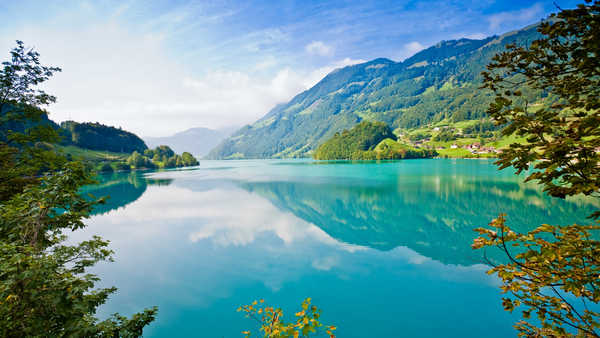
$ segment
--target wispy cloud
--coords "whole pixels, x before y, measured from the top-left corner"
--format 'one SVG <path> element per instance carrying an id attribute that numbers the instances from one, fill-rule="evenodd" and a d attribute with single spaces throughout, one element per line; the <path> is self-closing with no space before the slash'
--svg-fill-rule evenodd
<path id="1" fill-rule="evenodd" d="M 521 27 L 540 18 L 555 8 L 542 2 L 533 4 L 516 0 L 501 1 L 383 0 L 364 2 L 333 0 L 326 2 L 295 1 L 277 2 L 259 0 L 248 3 L 237 0 L 227 1 L 158 0 L 149 2 L 136 0 L 79 1 L 66 4 L 40 0 L 0 1 L 0 62 L 5 58 L 17 38 L 41 52 L 43 63 L 61 66 L 63 71 L 48 82 L 47 89 L 58 97 L 58 102 L 50 107 L 51 117 L 59 121 L 71 118 L 80 121 L 97 121 L 122 127 L 144 135 L 166 135 L 194 126 L 218 127 L 250 122 L 262 116 L 276 104 L 287 100 L 316 83 L 334 69 L 380 57 L 401 60 L 441 40 L 463 37 L 477 38 Z M 561 0 L 561 7 L 572 7 L 578 0 Z"/>
<path id="2" fill-rule="evenodd" d="M 302 86 L 303 84 L 305 90 L 317 84 L 321 80 L 328 74 L 334 70 L 340 68 L 360 63 L 366 62 L 366 60 L 358 59 L 346 58 L 339 60 L 322 67 L 320 67 L 312 71 L 305 76 L 302 81 Z"/>
<path id="3" fill-rule="evenodd" d="M 495 31 L 499 29 L 508 24 L 515 25 L 524 25 L 542 19 L 544 13 L 544 9 L 541 3 L 537 3 L 533 5 L 533 6 L 519 10 L 502 12 L 489 16 L 488 20 L 489 24 L 489 28 L 491 31 Z"/>
<path id="4" fill-rule="evenodd" d="M 314 55 L 325 56 L 332 56 L 334 51 L 332 46 L 327 45 L 321 41 L 314 41 L 306 45 L 305 49 L 307 53 Z"/>
<path id="5" fill-rule="evenodd" d="M 424 45 L 417 41 L 413 41 L 408 43 L 404 44 L 399 56 L 401 60 L 405 59 L 426 48 L 425 47 Z"/>

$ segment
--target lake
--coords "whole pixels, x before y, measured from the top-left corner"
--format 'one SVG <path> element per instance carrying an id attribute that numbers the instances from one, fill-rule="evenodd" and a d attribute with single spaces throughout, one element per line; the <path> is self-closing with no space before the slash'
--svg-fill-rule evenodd
<path id="1" fill-rule="evenodd" d="M 498 171 L 491 160 L 431 159 L 377 163 L 317 162 L 302 160 L 202 161 L 199 167 L 174 171 L 118 173 L 101 176 L 99 184 L 84 189 L 97 196 L 111 195 L 108 203 L 98 207 L 87 228 L 72 235 L 73 240 L 83 240 L 96 233 L 109 240 L 116 253 L 114 263 L 102 263 L 93 269 L 102 279 L 101 286 L 117 286 L 119 290 L 100 310 L 99 318 L 114 312 L 128 314 L 155 305 L 159 306 L 158 319 L 144 331 L 147 337 L 241 337 L 244 330 L 258 331 L 256 324 L 236 311 L 239 306 L 263 298 L 270 304 L 280 306 L 290 315 L 299 310 L 300 302 L 308 296 L 322 311 L 322 322 L 338 326 L 337 337 L 499 337 L 516 336 L 512 325 L 518 318 L 503 311 L 497 279 L 485 273 L 481 250 L 475 251 L 469 247 L 476 234 L 472 229 L 486 225 L 500 213 L 506 213 L 509 225 L 520 231 L 527 231 L 542 223 L 565 224 L 583 221 L 595 208 L 585 199 L 565 201 L 547 197 L 535 184 L 526 183 L 510 169 Z M 488 252 L 491 258 L 502 259 L 500 252 Z"/>

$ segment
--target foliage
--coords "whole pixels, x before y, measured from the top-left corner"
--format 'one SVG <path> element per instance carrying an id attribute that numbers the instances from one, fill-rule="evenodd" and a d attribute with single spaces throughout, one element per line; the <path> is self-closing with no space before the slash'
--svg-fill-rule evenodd
<path id="1" fill-rule="evenodd" d="M 58 134 L 50 125 L 42 123 L 36 123 L 47 119 L 47 113 L 37 107 L 55 102 L 56 98 L 35 87 L 45 81 L 60 69 L 55 67 L 42 66 L 39 61 L 39 54 L 33 50 L 26 50 L 22 41 L 17 41 L 17 45 L 11 52 L 11 60 L 2 63 L 3 67 L 0 71 L 0 180 L 0 202 L 8 199 L 14 195 L 20 193 L 28 184 L 35 184 L 38 180 L 37 175 L 46 170 L 55 170 L 65 162 L 44 144 L 58 141 Z"/>
<path id="2" fill-rule="evenodd" d="M 431 137 L 431 134 L 427 133 L 417 132 L 409 135 L 408 138 L 412 141 L 418 141 L 428 139 Z"/>
<path id="3" fill-rule="evenodd" d="M 503 169 L 510 166 L 516 167 L 518 173 L 529 169 L 531 164 L 537 169 L 526 180 L 539 180 L 550 195 L 562 198 L 580 193 L 587 195 L 595 195 L 600 185 L 600 173 L 598 169 L 600 158 L 596 150 L 600 145 L 600 64 L 598 38 L 600 31 L 600 2 L 594 0 L 594 4 L 580 5 L 577 9 L 562 11 L 540 25 L 539 30 L 546 38 L 534 41 L 529 48 L 510 45 L 506 51 L 497 55 L 484 74 L 485 79 L 484 86 L 497 92 L 495 100 L 490 106 L 489 113 L 498 124 L 509 124 L 501 133 L 505 135 L 527 136 L 527 142 L 511 144 L 509 148 L 501 154 L 499 163 Z M 531 107 L 531 101 L 524 97 L 519 89 L 521 85 L 543 90 L 559 98 L 557 102 L 550 106 Z"/>
<path id="4" fill-rule="evenodd" d="M 187 152 L 183 152 L 181 156 L 181 158 L 183 166 L 194 166 L 199 165 L 199 162 L 198 161 L 191 153 Z"/>
<path id="5" fill-rule="evenodd" d="M 132 319 L 117 323 L 113 318 L 99 324 L 93 316 L 97 307 L 105 302 L 110 294 L 117 288 L 93 289 L 99 278 L 85 271 L 99 261 L 111 260 L 112 251 L 107 249 L 108 243 L 98 237 L 73 245 L 66 245 L 64 231 L 84 228 L 83 219 L 87 217 L 96 203 L 79 195 L 78 190 L 82 185 L 91 182 L 87 173 L 79 163 L 71 163 L 58 173 L 45 176 L 39 185 L 33 185 L 0 206 L 0 291 L 0 335 L 5 336 L 36 336 L 40 334 L 54 336 L 104 335 L 117 331 L 120 335 L 135 334 L 129 331 L 130 327 L 142 328 L 154 319 L 156 308 L 146 310 Z"/>
<path id="6" fill-rule="evenodd" d="M 345 130 L 341 133 L 337 133 L 330 139 L 317 148 L 313 156 L 315 159 L 324 160 L 339 160 L 343 159 L 360 160 L 377 160 L 419 158 L 429 158 L 438 155 L 434 150 L 424 149 L 418 149 L 396 142 L 396 137 L 385 123 L 363 121 L 350 130 Z"/>
<path id="7" fill-rule="evenodd" d="M 79 123 L 72 121 L 66 121 L 61 123 L 61 127 L 67 135 L 65 139 L 65 144 L 72 144 L 79 147 L 87 149 L 126 153 L 130 153 L 134 151 L 142 152 L 148 148 L 143 140 L 133 133 L 117 128 L 97 123 Z"/>
<path id="8" fill-rule="evenodd" d="M 600 105 L 600 65 L 598 59 L 600 24 L 600 1 L 589 1 L 571 10 L 562 10 L 540 25 L 539 30 L 545 37 L 535 41 L 527 48 L 510 45 L 506 51 L 497 55 L 484 74 L 484 86 L 496 92 L 495 101 L 490 105 L 489 113 L 498 124 L 507 124 L 501 132 L 505 135 L 526 137 L 525 143 L 513 143 L 508 150 L 503 151 L 497 163 L 502 169 L 513 165 L 518 173 L 534 168 L 533 172 L 528 174 L 527 180 L 537 180 L 549 195 L 561 198 L 578 195 L 598 197 L 600 171 L 597 149 L 600 145 L 599 111 Z M 473 248 L 478 249 L 498 245 L 510 259 L 509 264 L 496 264 L 490 272 L 498 275 L 503 282 L 503 293 L 510 292 L 514 298 L 504 298 L 503 306 L 508 312 L 521 305 L 527 307 L 523 312 L 523 319 L 516 326 L 522 336 L 547 336 L 556 337 L 571 336 L 600 337 L 600 313 L 593 311 L 600 301 L 600 242 L 593 239 L 600 227 L 575 225 L 562 226 L 544 225 L 526 234 L 519 234 L 510 229 L 502 215 L 490 224 L 492 229 L 477 229 L 481 236 L 474 241 Z M 544 91 L 558 99 L 551 106 L 531 107 L 531 102 L 519 89 L 523 86 Z M 528 319 L 534 310 L 537 314 L 539 324 Z M 508 246 L 514 246 L 519 254 L 511 254 Z M 597 210 L 592 216 L 597 218 L 600 214 Z"/>
<path id="9" fill-rule="evenodd" d="M 341 133 L 337 133 L 330 139 L 318 147 L 314 154 L 314 158 L 322 160 L 347 159 L 360 159 L 361 153 L 373 149 L 383 140 L 387 138 L 396 139 L 391 129 L 385 123 L 379 122 L 374 122 L 364 121 L 349 130 L 345 130 Z"/>
<path id="10" fill-rule="evenodd" d="M 153 149 L 146 149 L 142 155 L 136 151 L 133 152 L 131 156 L 127 158 L 127 163 L 134 168 L 145 168 L 149 169 L 156 168 L 173 168 L 199 165 L 199 163 L 195 157 L 186 151 L 181 155 L 177 155 L 171 148 L 165 145 L 161 145 Z"/>
<path id="11" fill-rule="evenodd" d="M 385 139 L 376 146 L 374 152 L 375 159 L 380 160 L 385 160 L 389 159 L 393 160 L 398 159 L 425 158 L 429 158 L 434 157 L 438 155 L 437 151 L 431 149 L 419 148 L 415 148 L 390 139 Z"/>
<path id="12" fill-rule="evenodd" d="M 156 308 L 148 309 L 128 319 L 117 314 L 101 323 L 93 317 L 98 306 L 104 303 L 115 288 L 94 289 L 94 285 L 100 278 L 85 271 L 99 261 L 113 260 L 107 242 L 98 237 L 73 245 L 67 244 L 65 232 L 78 230 L 85 226 L 83 220 L 89 216 L 93 206 L 103 201 L 82 197 L 79 192 L 83 185 L 91 183 L 90 174 L 82 163 L 69 161 L 58 153 L 50 143 L 58 141 L 56 130 L 47 125 L 39 125 L 13 132 L 8 126 L 40 119 L 46 114 L 38 106 L 55 102 L 53 97 L 35 88 L 60 69 L 40 65 L 37 52 L 25 49 L 22 42 L 17 41 L 17 47 L 11 51 L 12 61 L 3 63 L 4 67 L 0 72 L 0 91 L 5 99 L 0 104 L 4 110 L 0 124 L 5 136 L 0 142 L 1 159 L 0 202 L 0 335 L 10 337 L 35 336 L 140 336 L 143 328 L 155 318 Z"/>
<path id="13" fill-rule="evenodd" d="M 449 130 L 444 130 L 432 138 L 432 141 L 441 142 L 445 142 L 452 141 L 457 139 L 457 137 L 453 131 Z"/>
<path id="14" fill-rule="evenodd" d="M 302 310 L 294 314 L 296 318 L 295 322 L 285 322 L 282 309 L 264 305 L 264 300 L 256 301 L 249 305 L 245 305 L 238 308 L 238 312 L 243 312 L 247 318 L 253 319 L 259 323 L 261 332 L 265 338 L 304 337 L 308 337 L 313 333 L 318 334 L 324 326 L 320 321 L 321 310 L 311 304 L 311 298 L 306 298 L 302 303 Z M 335 326 L 325 326 L 325 332 L 329 337 L 334 338 Z M 250 330 L 241 332 L 247 337 L 251 336 Z"/>
<path id="15" fill-rule="evenodd" d="M 141 169 L 145 168 L 147 169 L 151 169 L 156 167 L 156 163 L 155 165 L 152 160 L 147 157 L 142 155 L 139 152 L 135 151 L 127 158 L 127 161 L 125 162 L 133 168 L 137 169 Z"/>
<path id="16" fill-rule="evenodd" d="M 488 120 L 484 121 L 480 121 L 477 123 L 467 127 L 463 128 L 463 134 L 469 135 L 476 134 L 474 135 L 481 134 L 482 134 L 496 130 L 498 127 L 491 121 L 486 121 Z"/>
<path id="17" fill-rule="evenodd" d="M 477 228 L 481 236 L 474 241 L 473 248 L 477 249 L 489 246 L 497 246 L 506 252 L 510 260 L 508 264 L 495 265 L 488 273 L 495 273 L 503 280 L 502 293 L 510 293 L 517 299 L 503 298 L 503 306 L 508 312 L 521 305 L 528 307 L 523 312 L 523 318 L 528 319 L 534 311 L 541 325 L 541 329 L 526 321 L 517 322 L 517 328 L 524 336 L 569 336 L 568 329 L 575 330 L 583 336 L 598 336 L 600 327 L 600 313 L 592 310 L 587 305 L 600 302 L 600 241 L 590 238 L 590 231 L 599 230 L 600 226 L 581 226 L 577 225 L 562 227 L 545 224 L 525 234 L 516 233 L 506 226 L 504 215 L 489 223 L 493 229 Z M 513 257 L 507 246 L 525 249 Z"/>

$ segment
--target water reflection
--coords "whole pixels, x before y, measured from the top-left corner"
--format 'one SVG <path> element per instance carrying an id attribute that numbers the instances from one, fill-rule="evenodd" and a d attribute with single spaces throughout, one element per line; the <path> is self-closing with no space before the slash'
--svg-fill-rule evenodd
<path id="1" fill-rule="evenodd" d="M 241 304 L 262 297 L 285 308 L 296 308 L 299 299 L 310 295 L 325 311 L 325 322 L 333 322 L 340 327 L 340 337 L 397 336 L 399 332 L 410 337 L 453 336 L 470 337 L 489 336 L 502 337 L 514 335 L 511 325 L 514 319 L 502 311 L 495 279 L 485 274 L 478 255 L 470 249 L 474 227 L 484 225 L 500 211 L 507 212 L 511 221 L 524 229 L 545 222 L 568 223 L 580 216 L 582 220 L 591 208 L 587 200 L 561 201 L 547 198 L 533 185 L 524 184 L 511 173 L 498 173 L 489 162 L 429 160 L 382 164 L 356 164 L 310 165 L 306 163 L 261 161 L 204 163 L 198 170 L 119 174 L 105 176 L 100 185 L 86 188 L 96 196 L 112 195 L 84 231 L 74 233 L 74 241 L 98 234 L 109 240 L 116 253 L 116 263 L 97 266 L 97 271 L 106 285 L 118 285 L 119 291 L 102 310 L 101 316 L 117 311 L 128 313 L 150 305 L 159 305 L 160 316 L 147 332 L 148 336 L 197 336 L 199 332 L 208 337 L 239 337 L 241 330 L 252 325 L 234 310 Z M 473 319 L 468 325 L 460 325 L 466 318 Z"/>
<path id="2" fill-rule="evenodd" d="M 342 180 L 319 182 L 243 182 L 240 186 L 269 200 L 280 209 L 291 212 L 298 217 L 319 227 L 338 241 L 383 250 L 388 250 L 401 246 L 409 247 L 423 255 L 445 263 L 458 264 L 473 264 L 481 261 L 481 252 L 471 250 L 470 245 L 475 235 L 473 228 L 484 226 L 501 212 L 506 213 L 509 221 L 515 230 L 527 231 L 543 223 L 567 224 L 574 221 L 585 222 L 585 215 L 591 213 L 594 209 L 573 203 L 549 198 L 531 187 L 514 182 L 487 180 L 474 180 L 467 177 L 437 177 L 423 177 L 420 181 L 398 179 L 397 183 Z"/>
<path id="3" fill-rule="evenodd" d="M 499 174 L 489 162 L 484 164 L 438 162 L 425 173 L 417 167 L 369 166 L 337 164 L 326 166 L 310 166 L 305 163 L 285 162 L 286 166 L 276 165 L 218 166 L 202 171 L 176 171 L 149 174 L 141 173 L 116 173 L 102 177 L 101 185 L 86 188 L 88 192 L 98 196 L 110 195 L 108 203 L 97 208 L 94 213 L 104 213 L 127 205 L 138 199 L 146 190 L 148 185 L 173 185 L 181 189 L 165 189 L 152 197 L 151 204 L 138 214 L 133 210 L 120 219 L 148 220 L 193 218 L 203 220 L 202 225 L 188 233 L 188 238 L 193 242 L 208 239 L 221 246 L 245 245 L 254 241 L 259 234 L 271 231 L 286 244 L 308 236 L 324 242 L 336 243 L 350 251 L 366 247 L 386 251 L 403 245 L 426 257 L 445 263 L 469 265 L 481 262 L 481 252 L 471 250 L 470 245 L 475 235 L 473 228 L 484 226 L 501 212 L 507 214 L 510 225 L 518 231 L 527 231 L 542 223 L 566 224 L 574 222 L 586 223 L 585 216 L 594 211 L 591 201 L 581 199 L 566 201 L 548 197 L 534 184 L 524 184 L 522 179 L 506 172 Z M 323 261 L 316 266 L 326 266 L 328 262 Z M 206 195 L 198 194 L 207 191 L 212 192 Z"/>
<path id="4" fill-rule="evenodd" d="M 87 194 L 91 194 L 94 198 L 106 197 L 106 202 L 95 206 L 92 215 L 103 214 L 124 207 L 140 198 L 144 193 L 149 185 L 168 186 L 172 181 L 172 179 L 158 179 L 146 177 L 144 171 L 136 171 L 134 172 L 119 172 L 100 174 L 95 178 L 99 183 L 94 185 L 88 186 L 82 188 L 82 193 Z"/>

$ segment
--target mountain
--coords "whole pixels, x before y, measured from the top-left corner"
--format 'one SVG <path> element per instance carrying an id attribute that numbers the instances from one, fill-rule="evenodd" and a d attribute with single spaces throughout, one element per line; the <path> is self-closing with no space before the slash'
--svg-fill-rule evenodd
<path id="1" fill-rule="evenodd" d="M 446 119 L 454 122 L 482 118 L 491 98 L 491 92 L 479 89 L 482 78 L 480 74 L 494 55 L 503 50 L 507 44 L 527 45 L 540 37 L 536 24 L 520 30 L 479 40 L 467 39 L 443 41 L 401 62 L 396 62 L 383 58 L 334 70 L 313 87 L 297 95 L 288 103 L 278 105 L 256 122 L 240 129 L 210 152 L 208 159 L 308 157 L 313 150 L 336 133 L 352 127 L 363 120 L 368 120 L 385 122 L 394 128 L 410 129 Z M 534 101 L 543 97 L 541 92 L 524 91 L 524 95 Z"/>
<path id="2" fill-rule="evenodd" d="M 169 145 L 176 153 L 189 152 L 198 156 L 205 156 L 212 149 L 229 136 L 237 129 L 237 127 L 217 129 L 217 130 L 199 127 L 197 128 L 192 128 L 167 137 L 145 137 L 144 139 L 147 145 L 151 148 L 161 145 Z"/>

